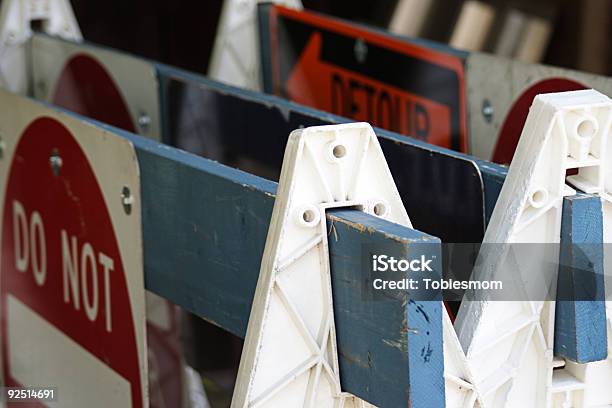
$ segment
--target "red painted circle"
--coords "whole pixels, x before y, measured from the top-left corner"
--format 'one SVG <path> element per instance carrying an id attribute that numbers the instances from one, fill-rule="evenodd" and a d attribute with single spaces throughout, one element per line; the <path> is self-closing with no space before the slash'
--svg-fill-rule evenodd
<path id="1" fill-rule="evenodd" d="M 83 151 L 68 129 L 55 119 L 43 117 L 32 122 L 24 131 L 15 150 L 9 174 L 3 211 L 2 250 L 0 281 L 1 323 L 3 373 L 7 386 L 19 386 L 18 380 L 13 377 L 9 360 L 9 296 L 19 301 L 115 371 L 130 383 L 133 407 L 143 407 L 142 383 L 134 325 L 124 268 L 112 222 L 96 177 Z M 108 284 L 105 284 L 105 274 L 100 262 L 96 265 L 97 273 L 93 275 L 91 263 L 85 268 L 88 285 L 83 284 L 83 256 L 87 243 L 91 248 L 96 262 L 103 258 L 102 254 L 113 260 L 112 270 L 108 273 Z M 79 285 L 69 286 L 64 270 L 67 261 L 78 268 Z M 87 315 L 84 301 L 88 298 L 89 305 L 95 304 L 94 281 L 98 283 L 97 315 Z M 55 153 L 61 158 L 62 164 L 57 175 L 53 173 L 49 158 Z M 29 225 L 38 215 L 43 222 L 38 234 L 32 234 Z M 30 236 L 29 242 L 36 236 L 36 251 L 32 251 L 33 245 L 28 243 L 29 252 L 25 250 L 26 234 Z M 45 270 L 44 279 L 35 280 L 35 270 Z M 27 266 L 19 266 L 18 260 L 27 257 Z M 23 210 L 21 217 L 16 209 L 19 205 Z M 41 347 L 45 348 L 45 339 L 40 339 Z M 78 291 L 72 293 L 72 287 L 79 287 Z M 67 355 L 65 364 L 72 364 Z M 80 304 L 76 308 L 76 296 Z"/>
<path id="2" fill-rule="evenodd" d="M 519 98 L 515 101 L 508 113 L 501 128 L 493 154 L 492 161 L 501 164 L 510 164 L 515 151 L 532 102 L 536 95 L 544 93 L 558 92 L 578 90 L 587 88 L 582 84 L 566 78 L 549 78 L 536 83 L 523 92 Z"/>
<path id="3" fill-rule="evenodd" d="M 53 98 L 53 103 L 64 108 L 83 115 L 120 128 L 133 133 L 137 132 L 126 104 L 112 77 L 100 63 L 90 56 L 82 54 L 76 54 L 66 63 L 59 77 Z"/>

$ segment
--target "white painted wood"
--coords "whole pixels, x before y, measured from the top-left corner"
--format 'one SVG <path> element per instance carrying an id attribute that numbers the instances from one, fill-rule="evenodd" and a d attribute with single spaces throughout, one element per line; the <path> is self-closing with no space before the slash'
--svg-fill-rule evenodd
<path id="1" fill-rule="evenodd" d="M 0 85 L 14 92 L 25 94 L 28 89 L 28 79 L 26 43 L 32 35 L 31 24 L 32 20 L 43 20 L 42 29 L 47 34 L 77 41 L 82 40 L 82 36 L 70 4 L 69 0 L 2 0 L 0 7 Z"/>
<path id="2" fill-rule="evenodd" d="M 225 0 L 222 10 L 208 72 L 208 76 L 216 80 L 232 85 L 253 90 L 261 90 L 261 73 L 259 51 L 259 36 L 257 18 L 257 4 L 263 2 L 262 0 Z M 296 9 L 302 9 L 301 0 L 274 0 L 273 3 Z"/>
<path id="3" fill-rule="evenodd" d="M 593 90 L 538 95 L 534 100 L 512 163 L 484 238 L 485 245 L 479 254 L 479 261 L 471 279 L 484 280 L 498 279 L 511 273 L 503 270 L 509 247 L 506 243 L 559 243 L 561 214 L 563 197 L 576 192 L 565 183 L 566 170 L 573 167 L 579 170 L 579 175 L 567 177 L 567 181 L 583 191 L 600 195 L 609 209 L 611 188 L 607 175 L 611 174 L 610 140 L 610 127 L 612 116 L 612 103 L 608 97 Z M 558 393 L 570 394 L 573 402 L 586 386 L 566 369 L 553 372 L 554 302 L 532 301 L 488 301 L 492 294 L 483 291 L 474 294 L 476 301 L 463 300 L 455 326 L 485 407 L 529 407 L 562 406 L 566 399 L 556 398 Z M 519 258 L 518 265 L 512 272 L 520 275 L 520 282 L 533 282 L 533 278 L 556 280 L 556 261 L 549 265 L 542 256 Z M 548 259 L 558 260 L 558 253 L 551 252 Z"/>

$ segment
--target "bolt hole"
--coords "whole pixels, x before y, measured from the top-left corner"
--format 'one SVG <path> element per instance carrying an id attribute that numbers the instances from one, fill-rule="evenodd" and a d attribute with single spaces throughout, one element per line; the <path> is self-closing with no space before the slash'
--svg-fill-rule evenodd
<path id="1" fill-rule="evenodd" d="M 307 227 L 313 227 L 319 224 L 320 220 L 320 216 L 319 209 L 314 205 L 309 204 L 305 204 L 305 205 L 297 209 L 295 214 L 297 223 L 302 226 Z"/>
<path id="2" fill-rule="evenodd" d="M 303 220 L 307 223 L 312 223 L 316 218 L 314 211 L 308 209 L 304 211 L 302 216 Z"/>
<path id="3" fill-rule="evenodd" d="M 374 205 L 372 210 L 375 215 L 381 217 L 383 217 L 387 215 L 388 211 L 386 204 L 382 202 L 379 202 Z"/>
<path id="4" fill-rule="evenodd" d="M 594 136 L 597 131 L 597 126 L 596 122 L 592 119 L 588 118 L 589 119 L 583 119 L 578 125 L 576 129 L 577 135 L 581 138 L 590 138 Z"/>
<path id="5" fill-rule="evenodd" d="M 548 192 L 544 189 L 539 189 L 535 191 L 534 191 L 531 196 L 531 205 L 536 208 L 540 208 L 541 207 L 547 202 L 548 198 Z"/>
<path id="6" fill-rule="evenodd" d="M 334 157 L 339 158 L 341 158 L 345 156 L 346 154 L 346 147 L 342 145 L 337 145 L 333 147 L 333 153 Z"/>

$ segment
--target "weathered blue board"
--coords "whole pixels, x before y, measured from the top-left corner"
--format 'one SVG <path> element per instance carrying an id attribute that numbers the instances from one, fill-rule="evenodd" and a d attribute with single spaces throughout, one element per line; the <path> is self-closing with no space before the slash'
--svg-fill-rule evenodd
<path id="1" fill-rule="evenodd" d="M 607 327 L 605 307 L 605 288 L 603 262 L 604 247 L 603 240 L 603 219 L 601 198 L 591 195 L 579 194 L 575 196 L 565 198 L 563 206 L 562 219 L 559 276 L 558 274 L 554 348 L 554 353 L 576 363 L 584 363 L 602 360 L 607 357 Z"/>
<path id="2" fill-rule="evenodd" d="M 334 225 L 328 237 L 334 299 L 334 305 L 342 387 L 379 406 L 400 407 L 445 407 L 442 353 L 438 348 L 442 346 L 442 302 L 420 301 L 411 299 L 405 291 L 397 291 L 380 295 L 373 290 L 371 285 L 363 284 L 367 277 L 359 273 L 369 261 L 364 246 L 373 253 L 382 253 L 401 259 L 414 259 L 423 255 L 434 261 L 433 270 L 441 271 L 441 256 L 439 239 L 411 230 L 409 234 L 404 227 L 381 220 L 373 220 L 368 214 L 353 211 L 341 210 L 333 213 L 330 219 Z M 373 343 L 372 337 L 381 327 L 388 328 L 388 335 Z M 370 224 L 375 230 L 356 233 L 355 227 Z M 390 240 L 396 240 L 401 236 L 405 238 L 390 245 Z M 408 399 L 413 405 L 405 405 Z"/>

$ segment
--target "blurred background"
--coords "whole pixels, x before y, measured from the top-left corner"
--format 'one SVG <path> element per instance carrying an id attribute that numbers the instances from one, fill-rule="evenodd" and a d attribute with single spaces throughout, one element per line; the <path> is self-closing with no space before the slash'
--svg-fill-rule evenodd
<path id="1" fill-rule="evenodd" d="M 430 39 L 473 51 L 483 51 L 529 62 L 537 62 L 605 75 L 612 75 L 612 53 L 608 42 L 612 35 L 612 0 L 493 0 L 484 1 L 462 0 L 389 0 L 367 1 L 343 0 L 303 0 L 305 8 L 392 31 L 399 34 Z M 197 72 L 206 73 L 223 0 L 175 0 L 171 1 L 153 0 L 108 0 L 101 2 L 71 0 L 85 39 Z"/>

